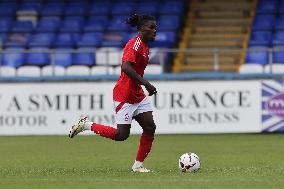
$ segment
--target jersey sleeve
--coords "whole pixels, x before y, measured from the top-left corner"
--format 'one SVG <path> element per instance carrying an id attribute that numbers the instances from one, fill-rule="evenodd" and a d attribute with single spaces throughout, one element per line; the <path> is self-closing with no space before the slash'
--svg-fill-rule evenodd
<path id="1" fill-rule="evenodd" d="M 129 41 L 126 45 L 124 49 L 123 55 L 122 57 L 122 61 L 125 62 L 131 62 L 136 63 L 137 49 L 135 48 L 134 47 L 135 44 L 131 41 Z"/>

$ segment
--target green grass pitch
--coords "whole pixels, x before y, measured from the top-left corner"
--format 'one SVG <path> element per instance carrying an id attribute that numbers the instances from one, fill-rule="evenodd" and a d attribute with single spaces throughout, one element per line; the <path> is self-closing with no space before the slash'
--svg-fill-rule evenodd
<path id="1" fill-rule="evenodd" d="M 133 135 L 125 142 L 116 142 L 95 136 L 77 136 L 73 139 L 63 136 L 34 136 L 0 137 L 0 189 L 43 189 L 47 188 L 54 189 L 102 188 L 120 189 L 153 188 L 174 189 L 189 188 L 200 189 L 204 188 L 213 189 L 233 188 L 268 189 L 278 189 L 284 187 L 284 134 L 214 134 L 210 135 L 157 135 L 151 152 L 144 166 L 155 171 L 151 173 L 133 173 L 129 170 L 135 157 L 140 135 Z M 178 170 L 178 159 L 180 155 L 189 151 L 198 154 L 201 160 L 201 170 L 194 174 L 182 173 Z"/>

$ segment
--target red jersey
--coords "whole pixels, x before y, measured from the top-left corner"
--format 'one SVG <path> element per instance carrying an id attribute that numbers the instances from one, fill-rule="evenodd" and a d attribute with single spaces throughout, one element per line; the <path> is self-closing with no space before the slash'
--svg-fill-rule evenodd
<path id="1" fill-rule="evenodd" d="M 139 74 L 142 78 L 144 74 L 144 71 L 149 61 L 149 48 L 146 43 L 144 43 L 141 39 L 141 35 L 137 35 L 137 36 L 129 40 L 124 49 L 124 50 L 122 58 L 122 63 L 121 67 L 125 62 L 132 62 L 132 68 L 137 72 L 135 73 Z M 121 74 L 116 84 L 113 91 L 113 100 L 116 101 L 120 102 L 124 102 L 132 104 L 141 102 L 145 97 L 145 95 L 140 84 L 137 82 L 133 80 L 123 72 L 121 70 Z"/>

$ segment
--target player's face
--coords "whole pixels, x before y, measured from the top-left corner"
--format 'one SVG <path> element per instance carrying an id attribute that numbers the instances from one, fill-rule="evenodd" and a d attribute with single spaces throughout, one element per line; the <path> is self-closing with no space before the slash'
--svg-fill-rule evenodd
<path id="1" fill-rule="evenodd" d="M 150 21 L 145 22 L 142 28 L 141 27 L 141 32 L 144 39 L 148 41 L 154 41 L 156 36 L 157 28 L 156 21 L 148 20 Z"/>

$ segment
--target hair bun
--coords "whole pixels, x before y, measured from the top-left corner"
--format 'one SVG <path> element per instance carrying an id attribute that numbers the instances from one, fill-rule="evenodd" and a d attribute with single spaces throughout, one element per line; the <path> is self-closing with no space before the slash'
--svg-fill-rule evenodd
<path id="1" fill-rule="evenodd" d="M 132 26 L 137 26 L 139 21 L 139 15 L 135 14 L 134 14 L 127 19 L 127 23 Z"/>

